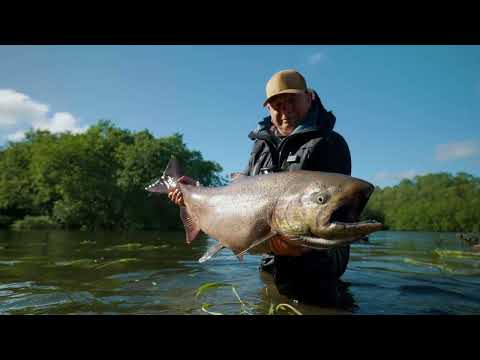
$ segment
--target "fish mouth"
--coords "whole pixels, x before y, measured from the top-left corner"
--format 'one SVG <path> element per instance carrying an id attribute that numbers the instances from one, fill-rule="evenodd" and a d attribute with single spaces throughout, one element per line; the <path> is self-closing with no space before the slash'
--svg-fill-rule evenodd
<path id="1" fill-rule="evenodd" d="M 359 221 L 360 216 L 366 205 L 373 190 L 373 187 L 368 187 L 354 198 L 350 198 L 342 201 L 335 207 L 330 216 L 325 222 L 317 231 L 313 231 L 309 236 L 300 236 L 297 238 L 301 243 L 304 246 L 320 249 L 326 249 L 345 246 L 360 240 L 369 234 L 382 229 L 383 224 L 375 220 L 369 220 Z"/>
<path id="2" fill-rule="evenodd" d="M 290 239 L 303 246 L 318 249 L 328 249 L 340 247 L 352 244 L 365 238 L 369 234 L 382 229 L 384 224 L 374 220 L 364 220 L 366 221 L 350 222 L 340 222 L 338 221 L 332 222 L 322 230 L 321 234 L 316 235 L 312 234 L 309 236 L 297 236 Z"/>
<path id="3" fill-rule="evenodd" d="M 352 223 L 357 222 L 369 199 L 375 188 L 371 184 L 364 182 L 363 186 L 359 186 L 352 191 L 351 196 L 346 196 L 338 200 L 337 204 L 333 206 L 333 210 L 330 215 L 329 219 L 329 223 Z"/>

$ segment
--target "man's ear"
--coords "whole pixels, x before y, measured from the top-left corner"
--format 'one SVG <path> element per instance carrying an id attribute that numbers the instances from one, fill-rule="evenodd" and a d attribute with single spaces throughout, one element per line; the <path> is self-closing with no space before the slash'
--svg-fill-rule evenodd
<path id="1" fill-rule="evenodd" d="M 315 96 L 313 92 L 314 91 L 307 90 L 306 93 L 306 98 L 309 100 L 307 100 L 309 104 L 308 105 L 309 107 L 313 104 Z"/>
<path id="2" fill-rule="evenodd" d="M 313 91 L 309 89 L 308 91 L 307 89 L 307 94 L 309 94 L 309 97 L 313 103 L 314 99 L 315 101 L 315 95 L 314 91 Z"/>

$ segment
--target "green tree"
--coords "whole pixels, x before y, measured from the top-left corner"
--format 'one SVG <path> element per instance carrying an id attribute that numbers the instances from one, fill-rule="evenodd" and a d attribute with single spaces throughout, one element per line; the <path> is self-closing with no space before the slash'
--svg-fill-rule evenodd
<path id="1" fill-rule="evenodd" d="M 24 141 L 10 144 L 0 151 L 0 216 L 3 216 L 1 224 L 7 223 L 6 219 L 21 219 L 27 215 L 46 216 L 66 228 L 86 227 L 92 229 L 104 228 L 109 229 L 171 228 L 179 225 L 178 208 L 162 197 L 151 196 L 144 190 L 145 186 L 162 174 L 172 154 L 185 165 L 185 174 L 200 180 L 204 185 L 219 185 L 222 180 L 218 174 L 222 169 L 217 163 L 204 160 L 200 152 L 189 150 L 184 143 L 181 134 L 156 139 L 148 130 L 133 132 L 116 127 L 109 121 L 101 120 L 82 134 L 52 134 L 47 131 L 29 131 Z"/>
<path id="2" fill-rule="evenodd" d="M 461 231 L 466 232 L 479 230 L 480 218 L 480 178 L 464 173 L 454 175 L 447 173 L 420 175 L 413 180 L 404 180 L 395 186 L 382 188 L 377 187 L 364 212 L 363 217 L 373 218 L 383 222 L 387 228 L 398 230 Z"/>

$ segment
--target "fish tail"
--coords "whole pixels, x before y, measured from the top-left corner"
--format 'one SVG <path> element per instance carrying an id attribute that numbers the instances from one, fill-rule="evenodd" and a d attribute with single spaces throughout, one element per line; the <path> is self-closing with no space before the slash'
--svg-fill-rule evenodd
<path id="1" fill-rule="evenodd" d="M 145 188 L 146 191 L 165 194 L 176 188 L 179 184 L 178 180 L 182 177 L 182 172 L 177 160 L 172 156 L 168 163 L 162 176 L 150 185 Z M 185 228 L 186 236 L 186 240 L 189 244 L 196 239 L 201 230 L 197 218 L 191 214 L 185 206 L 180 206 L 180 216 Z"/>
<path id="2" fill-rule="evenodd" d="M 169 161 L 163 173 L 163 175 L 145 188 L 146 191 L 160 193 L 165 193 L 165 194 L 169 192 L 173 189 L 177 187 L 177 181 L 181 176 L 181 169 L 177 160 L 172 156 Z"/>

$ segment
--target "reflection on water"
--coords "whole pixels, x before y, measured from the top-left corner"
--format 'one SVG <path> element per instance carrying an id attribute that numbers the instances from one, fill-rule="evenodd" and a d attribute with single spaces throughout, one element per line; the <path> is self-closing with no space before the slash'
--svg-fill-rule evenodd
<path id="1" fill-rule="evenodd" d="M 197 261 L 214 241 L 202 236 L 190 246 L 186 244 L 183 233 L 140 232 L 134 233 L 41 231 L 23 232 L 0 231 L 0 314 L 205 314 L 201 309 L 202 304 L 212 304 L 211 310 L 227 314 L 240 314 L 240 303 L 230 287 L 218 288 L 195 298 L 195 292 L 202 284 L 214 282 L 235 285 L 240 298 L 251 306 L 254 314 L 267 314 L 272 305 L 287 303 L 305 314 L 480 314 L 480 253 L 474 253 L 452 233 L 394 232 L 381 231 L 372 235 L 369 243 L 353 245 L 349 267 L 331 296 L 325 297 L 331 300 L 320 306 L 299 303 L 278 293 L 270 275 L 258 271 L 260 257 L 247 255 L 242 263 L 227 249 L 202 265 Z"/>

